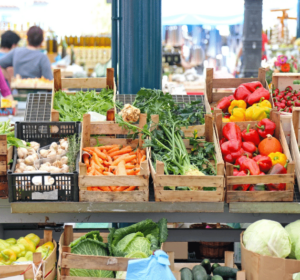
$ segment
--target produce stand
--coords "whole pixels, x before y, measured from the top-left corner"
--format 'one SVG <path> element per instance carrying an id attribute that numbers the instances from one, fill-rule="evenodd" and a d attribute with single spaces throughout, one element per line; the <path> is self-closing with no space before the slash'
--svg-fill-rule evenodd
<path id="1" fill-rule="evenodd" d="M 8 163 L 12 160 L 13 156 L 13 146 L 12 146 L 7 149 L 7 136 L 5 135 L 0 135 L 0 198 L 7 197 L 8 195 L 8 183 L 7 179 Z"/>

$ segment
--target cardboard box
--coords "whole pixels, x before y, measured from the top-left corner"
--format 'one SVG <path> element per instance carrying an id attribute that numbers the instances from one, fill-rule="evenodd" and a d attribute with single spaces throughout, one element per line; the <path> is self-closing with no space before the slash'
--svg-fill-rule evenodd
<path id="1" fill-rule="evenodd" d="M 242 232 L 240 240 L 241 244 L 242 264 L 242 269 L 246 271 L 246 279 L 249 280 L 293 280 L 293 274 L 300 272 L 300 261 L 298 260 L 285 259 L 274 257 L 267 256 L 263 256 L 253 252 L 246 249 L 242 242 L 243 234 Z"/>
<path id="2" fill-rule="evenodd" d="M 188 242 L 165 242 L 163 245 L 162 249 L 166 252 L 174 252 L 175 258 L 175 259 L 179 259 L 183 260 L 184 259 L 188 259 Z"/>

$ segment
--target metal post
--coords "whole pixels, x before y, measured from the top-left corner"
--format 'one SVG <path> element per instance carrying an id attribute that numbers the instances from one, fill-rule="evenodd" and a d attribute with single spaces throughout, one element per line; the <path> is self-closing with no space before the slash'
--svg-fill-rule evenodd
<path id="1" fill-rule="evenodd" d="M 298 0 L 297 7 L 297 33 L 296 37 L 299 38 L 300 36 L 300 0 Z"/>
<path id="2" fill-rule="evenodd" d="M 114 75 L 116 83 L 117 83 L 117 74 L 118 52 L 118 9 L 118 0 L 112 0 L 112 66 L 114 69 Z"/>
<path id="3" fill-rule="evenodd" d="M 161 89 L 162 61 L 161 36 L 161 0 L 120 0 L 120 29 L 119 46 L 120 50 L 119 59 L 119 69 L 120 73 L 119 80 L 119 90 L 121 94 L 135 94 L 139 91 L 141 87 L 154 88 Z"/>
<path id="4" fill-rule="evenodd" d="M 258 70 L 261 65 L 262 38 L 262 0 L 245 0 L 244 20 L 243 41 L 243 56 L 242 71 L 242 76 L 247 77 L 258 77 Z"/>

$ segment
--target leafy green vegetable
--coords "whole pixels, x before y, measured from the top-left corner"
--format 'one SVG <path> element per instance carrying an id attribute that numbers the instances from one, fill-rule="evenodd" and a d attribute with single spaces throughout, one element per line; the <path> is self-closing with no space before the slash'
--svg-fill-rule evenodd
<path id="1" fill-rule="evenodd" d="M 18 148 L 18 147 L 25 148 L 29 148 L 29 146 L 23 144 L 23 143 L 20 139 L 13 137 L 7 137 L 7 148 L 11 147 L 9 146 L 14 146 Z"/>
<path id="2" fill-rule="evenodd" d="M 76 160 L 78 153 L 80 150 L 81 143 L 80 140 L 81 139 L 80 135 L 78 136 L 75 134 L 72 135 L 66 138 L 68 138 L 68 151 L 66 155 L 68 158 L 69 172 L 73 173 L 76 169 Z"/>
<path id="3" fill-rule="evenodd" d="M 71 243 L 70 246 L 72 248 L 78 244 L 83 240 L 89 239 L 93 240 L 97 240 L 98 241 L 103 242 L 103 238 L 100 235 L 99 231 L 92 231 L 82 236 Z"/>
<path id="4" fill-rule="evenodd" d="M 95 240 L 98 239 L 97 234 L 91 234 L 90 232 L 91 236 L 84 236 L 88 238 L 84 239 L 79 239 L 78 243 L 74 244 L 71 248 L 71 253 L 75 254 L 84 255 L 105 256 L 109 255 L 107 253 L 107 244 L 103 244 L 105 243 Z M 111 271 L 102 270 L 80 269 L 70 269 L 70 276 L 84 277 L 113 278 L 114 278 L 114 273 Z M 96 238 L 95 239 L 91 239 L 88 237 L 94 238 Z"/>
<path id="5" fill-rule="evenodd" d="M 300 260 L 300 220 L 298 220 L 294 222 L 289 224 L 285 227 L 285 229 L 289 235 L 291 242 L 291 252 L 288 258 Z"/>
<path id="6" fill-rule="evenodd" d="M 106 89 L 102 89 L 100 93 L 98 93 L 94 90 L 85 92 L 81 91 L 69 95 L 62 91 L 55 92 L 54 103 L 54 109 L 59 112 L 59 120 L 68 122 L 69 121 L 82 121 L 83 115 L 90 111 L 105 115 L 109 109 L 114 108 L 113 95 L 113 90 L 105 88 Z"/>

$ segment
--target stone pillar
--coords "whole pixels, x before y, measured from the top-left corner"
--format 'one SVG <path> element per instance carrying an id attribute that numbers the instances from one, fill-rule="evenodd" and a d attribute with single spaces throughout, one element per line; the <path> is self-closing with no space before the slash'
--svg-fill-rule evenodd
<path id="1" fill-rule="evenodd" d="M 161 89 L 162 69 L 161 23 L 161 0 L 119 0 L 120 19 L 119 50 L 119 88 L 120 94 L 135 94 L 139 91 L 141 87 Z"/>
<path id="2" fill-rule="evenodd" d="M 258 77 L 258 70 L 261 65 L 262 37 L 262 0 L 245 0 L 244 20 L 243 41 L 243 60 L 241 72 L 243 77 Z"/>

